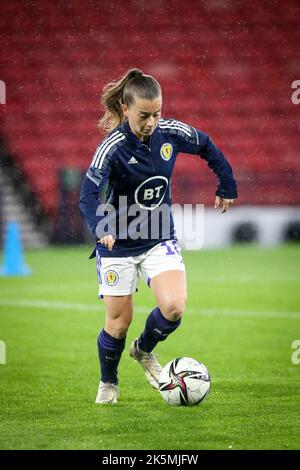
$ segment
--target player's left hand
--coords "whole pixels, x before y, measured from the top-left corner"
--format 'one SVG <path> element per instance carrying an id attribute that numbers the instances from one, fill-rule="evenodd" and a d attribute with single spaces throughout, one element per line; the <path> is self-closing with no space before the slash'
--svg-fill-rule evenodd
<path id="1" fill-rule="evenodd" d="M 100 243 L 107 247 L 109 251 L 112 251 L 113 247 L 115 243 L 115 238 L 111 235 L 107 235 L 100 239 Z"/>
<path id="2" fill-rule="evenodd" d="M 233 204 L 234 200 L 235 199 L 228 199 L 217 196 L 216 195 L 215 201 L 214 208 L 222 207 L 222 209 L 221 213 L 222 213 L 226 212 L 229 208 L 229 206 Z"/>

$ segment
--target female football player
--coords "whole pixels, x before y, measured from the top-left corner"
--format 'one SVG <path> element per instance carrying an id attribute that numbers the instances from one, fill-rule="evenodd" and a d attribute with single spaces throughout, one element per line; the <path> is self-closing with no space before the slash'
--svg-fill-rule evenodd
<path id="1" fill-rule="evenodd" d="M 178 152 L 200 155 L 217 176 L 218 182 L 214 207 L 226 212 L 237 196 L 236 183 L 230 166 L 222 153 L 205 133 L 175 119 L 161 118 L 162 106 L 162 92 L 159 83 L 151 75 L 144 75 L 139 69 L 131 69 L 120 80 L 105 85 L 102 96 L 105 113 L 99 123 L 99 127 L 106 130 L 109 134 L 99 143 L 82 185 L 80 200 L 80 208 L 90 229 L 95 236 L 96 244 L 95 252 L 99 282 L 99 297 L 104 299 L 106 316 L 104 327 L 98 336 L 98 346 L 101 374 L 96 403 L 116 403 L 119 396 L 117 371 L 121 355 L 124 349 L 126 336 L 133 314 L 133 294 L 137 289 L 137 280 L 139 274 L 152 290 L 157 304 L 147 318 L 143 332 L 130 346 L 130 356 L 143 367 L 148 382 L 157 390 L 161 367 L 152 351 L 159 342 L 164 340 L 180 326 L 186 300 L 186 283 L 185 268 L 175 234 L 171 206 L 170 180 Z"/>

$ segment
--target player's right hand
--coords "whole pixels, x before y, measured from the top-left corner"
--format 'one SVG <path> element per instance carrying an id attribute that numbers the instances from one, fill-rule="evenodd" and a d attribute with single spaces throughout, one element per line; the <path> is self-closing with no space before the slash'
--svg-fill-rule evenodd
<path id="1" fill-rule="evenodd" d="M 100 243 L 107 247 L 109 251 L 112 251 L 113 247 L 115 243 L 115 239 L 112 235 L 108 235 L 100 239 Z"/>
<path id="2" fill-rule="evenodd" d="M 222 206 L 222 210 L 221 213 L 222 213 L 226 212 L 229 208 L 229 206 L 233 204 L 234 200 L 235 199 L 230 199 L 224 198 L 217 196 L 216 195 L 215 201 L 214 208 L 218 208 L 218 207 Z"/>

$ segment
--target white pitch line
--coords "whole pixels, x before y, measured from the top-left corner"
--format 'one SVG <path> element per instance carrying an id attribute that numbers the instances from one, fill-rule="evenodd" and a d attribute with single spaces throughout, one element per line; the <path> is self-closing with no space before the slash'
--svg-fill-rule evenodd
<path id="1" fill-rule="evenodd" d="M 20 301 L 8 300 L 0 300 L 0 306 L 16 307 L 25 308 L 31 307 L 32 308 L 48 309 L 59 310 L 68 310 L 83 311 L 87 312 L 88 310 L 99 311 L 101 307 L 100 305 L 89 304 L 73 303 L 52 301 L 36 300 L 24 300 Z"/>
<path id="2" fill-rule="evenodd" d="M 10 300 L 0 299 L 0 306 L 19 308 L 29 308 L 60 310 L 69 310 L 83 312 L 96 311 L 100 313 L 104 306 L 103 302 L 99 302 L 95 301 L 95 304 L 89 304 L 75 303 L 51 301 L 39 300 Z M 300 312 L 298 311 L 293 312 L 283 311 L 263 311 L 241 310 L 218 309 L 214 308 L 200 308 L 198 309 L 186 307 L 186 315 L 211 316 L 247 317 L 264 318 L 281 318 L 300 319 Z M 144 314 L 150 313 L 151 307 L 137 306 L 134 308 L 134 312 Z"/>

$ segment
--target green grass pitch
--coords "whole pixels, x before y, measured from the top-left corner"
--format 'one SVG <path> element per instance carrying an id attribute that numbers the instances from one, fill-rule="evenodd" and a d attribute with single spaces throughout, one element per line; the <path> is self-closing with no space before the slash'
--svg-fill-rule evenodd
<path id="1" fill-rule="evenodd" d="M 7 363 L 0 366 L 0 449 L 225 449 L 300 449 L 300 366 L 292 363 L 292 342 L 300 337 L 300 246 L 289 245 L 274 249 L 263 249 L 253 246 L 241 246 L 218 251 L 184 252 L 188 278 L 188 302 L 182 326 L 155 350 L 163 364 L 176 357 L 189 356 L 202 361 L 210 370 L 212 385 L 209 397 L 200 407 L 169 407 L 155 390 L 149 387 L 139 365 L 130 359 L 128 349 L 131 341 L 142 329 L 147 315 L 154 306 L 151 291 L 140 281 L 139 291 L 135 296 L 136 309 L 119 370 L 121 397 L 116 406 L 96 406 L 94 402 L 99 379 L 99 369 L 96 344 L 97 335 L 103 324 L 103 303 L 97 300 L 97 282 L 94 262 L 87 259 L 91 248 L 54 248 L 26 253 L 26 261 L 33 271 L 32 276 L 21 278 L 0 278 L 0 339 L 6 343 Z"/>

